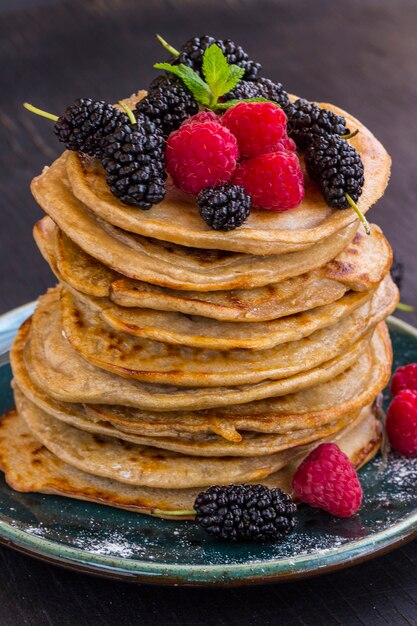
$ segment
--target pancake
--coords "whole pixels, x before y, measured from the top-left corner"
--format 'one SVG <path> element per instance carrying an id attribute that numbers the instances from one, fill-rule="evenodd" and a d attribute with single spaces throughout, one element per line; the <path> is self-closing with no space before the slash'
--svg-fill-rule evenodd
<path id="1" fill-rule="evenodd" d="M 122 230 L 100 219 L 73 196 L 65 172 L 65 161 L 69 154 L 65 153 L 31 184 L 33 195 L 42 208 L 68 237 L 87 253 L 108 267 L 130 278 L 166 287 L 188 291 L 210 291 L 259 287 L 293 277 L 318 268 L 336 257 L 352 240 L 359 226 L 356 221 L 308 250 L 279 255 L 266 256 L 243 254 L 218 250 L 203 250 L 145 238 Z"/>
<path id="2" fill-rule="evenodd" d="M 304 312 L 266 322 L 227 322 L 170 312 L 160 312 L 149 309 L 119 307 L 106 298 L 92 298 L 70 290 L 64 290 L 61 301 L 62 307 L 76 308 L 78 311 L 84 307 L 94 312 L 114 330 L 136 337 L 169 344 L 222 351 L 236 349 L 264 350 L 311 335 L 315 331 L 346 318 L 372 298 L 375 290 L 370 290 L 363 292 L 349 292 L 336 302 Z"/>
<path id="3" fill-rule="evenodd" d="M 246 457 L 265 456 L 310 443 L 321 438 L 330 436 L 345 427 L 359 412 L 346 414 L 322 425 L 317 425 L 313 428 L 299 429 L 281 434 L 272 434 L 244 433 L 239 442 L 229 441 L 215 435 L 201 435 L 190 438 L 180 435 L 173 437 L 154 437 L 138 433 L 132 434 L 117 429 L 108 422 L 100 422 L 91 420 L 82 405 L 66 405 L 59 403 L 45 396 L 37 389 L 34 394 L 29 392 L 27 387 L 24 391 L 14 382 L 14 395 L 17 408 L 22 407 L 22 402 L 26 402 L 51 417 L 82 431 L 107 438 L 114 438 L 142 446 L 159 448 L 165 450 L 198 457 Z"/>
<path id="4" fill-rule="evenodd" d="M 45 216 L 34 224 L 33 235 L 39 250 L 58 280 L 81 292 L 94 297 L 104 297 L 110 295 L 112 283 L 123 278 L 121 274 L 111 270 L 83 251 L 59 230 L 49 216 Z M 58 244 L 58 240 L 64 247 L 65 254 L 62 266 L 60 261 L 62 256 L 57 249 L 63 246 Z"/>
<path id="5" fill-rule="evenodd" d="M 11 350 L 11 358 L 20 346 L 24 345 L 25 361 L 33 381 L 51 397 L 59 401 L 95 404 L 117 404 L 159 412 L 165 411 L 196 410 L 240 404 L 274 396 L 289 394 L 330 380 L 355 363 L 370 341 L 370 333 L 337 358 L 307 372 L 279 381 L 268 381 L 254 385 L 213 388 L 180 388 L 172 386 L 149 384 L 123 378 L 91 365 L 77 354 L 63 335 L 60 310 L 54 303 L 59 301 L 57 291 L 49 291 L 46 297 L 51 306 L 46 306 L 44 310 L 37 312 L 36 319 L 28 320 L 19 329 Z"/>
<path id="6" fill-rule="evenodd" d="M 57 418 L 90 431 L 106 434 L 102 431 L 94 430 L 94 426 L 112 426 L 112 436 L 124 438 L 125 433 L 144 436 L 196 439 L 208 434 L 216 434 L 229 441 L 240 442 L 244 436 L 239 431 L 285 434 L 298 430 L 315 428 L 337 420 L 341 415 L 357 411 L 370 402 L 386 385 L 390 377 L 392 356 L 388 332 L 384 323 L 378 326 L 369 348 L 364 351 L 353 366 L 327 383 L 293 394 L 261 401 L 219 409 L 196 412 L 170 412 L 166 413 L 146 412 L 127 407 L 106 405 L 84 405 L 53 400 L 32 381 L 24 360 L 24 342 L 16 342 L 12 354 L 12 363 L 15 383 L 28 399 L 45 411 Z"/>
<path id="7" fill-rule="evenodd" d="M 124 377 L 152 383 L 185 386 L 217 386 L 254 384 L 269 379 L 282 379 L 313 368 L 341 354 L 370 331 L 395 308 L 398 298 L 398 290 L 388 275 L 370 300 L 355 310 L 347 317 L 336 323 L 331 319 L 326 320 L 331 325 L 297 341 L 291 341 L 267 350 L 232 350 L 224 351 L 193 348 L 151 341 L 114 331 L 97 312 L 92 310 L 82 302 L 75 302 L 71 294 L 65 290 L 61 292 L 62 310 L 62 323 L 65 335 L 73 348 L 88 362 Z M 34 315 L 34 319 L 52 305 L 49 297 L 43 296 Z"/>
<path id="8" fill-rule="evenodd" d="M 309 177 L 305 175 L 305 198 L 301 205 L 293 210 L 284 212 L 253 210 L 248 219 L 241 227 L 226 234 L 209 228 L 200 217 L 193 196 L 182 194 L 168 182 L 166 197 L 160 204 L 154 205 L 150 211 L 142 211 L 124 204 L 112 194 L 106 182 L 103 167 L 93 160 L 81 158 L 73 151 L 66 160 L 66 169 L 72 191 L 79 200 L 104 220 L 130 232 L 187 246 L 223 250 L 231 250 L 253 254 L 281 254 L 306 248 L 329 237 L 357 220 L 355 212 L 350 209 L 340 211 L 329 208 L 325 203 L 317 186 Z M 365 181 L 358 205 L 364 214 L 382 196 L 388 182 L 390 171 L 390 157 L 370 131 L 348 113 L 330 104 L 318 103 L 323 107 L 344 116 L 351 131 L 359 130 L 358 134 L 349 141 L 360 154 L 363 162 Z M 137 98 L 143 97 L 144 92 L 140 92 Z"/>
<path id="9" fill-rule="evenodd" d="M 111 270 L 83 251 L 55 226 L 47 215 L 34 226 L 34 236 L 40 250 L 59 280 L 80 292 L 95 297 L 108 297 L 115 303 L 125 307 L 139 307 L 207 317 L 225 321 L 266 321 L 328 304 L 341 298 L 348 290 L 363 291 L 376 286 L 388 272 L 392 262 L 392 251 L 387 241 L 378 227 L 372 224 L 370 237 L 365 236 L 360 228 L 353 240 L 336 258 L 321 268 L 277 283 L 248 290 L 239 289 L 229 291 L 201 292 L 179 291 L 125 278 L 120 274 Z"/>
<path id="10" fill-rule="evenodd" d="M 159 435 L 170 433 L 174 423 L 178 432 L 212 432 L 234 441 L 240 441 L 242 437 L 241 432 L 286 433 L 299 429 L 312 428 L 334 421 L 343 413 L 352 412 L 368 404 L 388 384 L 391 372 L 392 354 L 387 327 L 383 324 L 377 328 L 371 344 L 371 348 L 363 352 L 353 366 L 326 383 L 291 394 L 245 404 L 197 412 L 150 413 L 127 407 L 107 405 L 85 405 L 86 412 L 92 419 L 109 421 L 116 427 L 126 432 Z"/>
<path id="11" fill-rule="evenodd" d="M 5 473 L 6 480 L 10 487 L 21 492 L 37 492 L 65 496 L 95 502 L 142 513 L 153 514 L 153 509 L 159 509 L 158 516 L 164 517 L 163 511 L 190 510 L 198 493 L 197 489 L 168 490 L 134 486 L 107 478 L 92 475 L 67 464 L 42 445 L 33 436 L 23 420 L 14 410 L 3 417 L 0 426 L 0 467 Z M 355 465 L 357 469 L 371 458 L 378 450 L 380 439 L 380 429 L 370 409 L 363 411 L 357 421 L 342 433 L 337 439 L 337 443 Z M 281 470 L 272 474 L 262 481 L 270 487 L 280 487 L 289 492 L 291 479 L 297 465 L 308 452 L 308 448 L 297 458 Z"/>
<path id="12" fill-rule="evenodd" d="M 289 460 L 292 454 L 290 450 L 267 455 L 247 458 L 235 457 L 200 457 L 184 455 L 159 448 L 134 444 L 114 438 L 94 435 L 80 430 L 52 417 L 38 408 L 23 396 L 16 395 L 16 407 L 18 412 L 24 419 L 33 435 L 53 453 L 67 463 L 92 474 L 109 478 L 132 485 L 172 489 L 196 487 L 219 483 L 226 484 L 234 482 L 257 481 L 282 468 Z"/>

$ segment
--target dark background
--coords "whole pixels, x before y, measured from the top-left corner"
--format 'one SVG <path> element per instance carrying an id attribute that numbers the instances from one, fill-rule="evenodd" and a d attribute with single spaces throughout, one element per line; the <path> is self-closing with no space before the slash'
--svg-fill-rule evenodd
<path id="1" fill-rule="evenodd" d="M 114 102 L 145 86 L 155 74 L 151 64 L 167 57 L 152 36 L 158 31 L 176 47 L 191 36 L 205 33 L 234 39 L 263 64 L 265 76 L 283 82 L 288 91 L 313 100 L 330 101 L 353 113 L 378 136 L 393 157 L 392 181 L 384 197 L 368 216 L 382 227 L 407 269 L 401 301 L 416 305 L 417 149 L 417 2 L 413 0 L 205 0 L 98 0 L 65 2 L 58 0 L 0 0 L 0 313 L 33 299 L 54 281 L 31 238 L 32 225 L 42 214 L 29 194 L 29 180 L 56 157 L 61 149 L 54 137 L 50 123 L 23 110 L 23 100 L 59 114 L 77 97 L 89 96 Z M 5 549 L 0 550 L 0 626 L 19 625 L 207 624 L 356 625 L 417 625 L 417 541 L 391 554 L 352 569 L 308 581 L 248 589 L 214 590 L 139 587 L 76 575 L 29 559 Z M 404 319 L 417 325 L 417 314 L 402 314 Z"/>

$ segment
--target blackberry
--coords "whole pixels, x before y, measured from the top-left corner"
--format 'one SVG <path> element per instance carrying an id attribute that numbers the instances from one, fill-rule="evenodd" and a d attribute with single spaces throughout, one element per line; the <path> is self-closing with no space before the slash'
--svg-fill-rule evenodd
<path id="1" fill-rule="evenodd" d="M 165 192 L 164 182 L 166 178 L 164 166 L 164 150 L 165 142 L 161 131 L 157 125 L 142 114 L 137 112 L 135 125 L 125 124 L 108 137 L 103 147 L 104 155 L 102 163 L 106 171 L 106 180 L 113 194 L 120 198 L 124 203 L 146 209 L 159 202 L 164 198 Z"/>
<path id="2" fill-rule="evenodd" d="M 394 254 L 394 258 L 393 263 L 390 270 L 392 278 L 399 290 L 401 290 L 404 276 L 404 263 L 400 260 L 396 254 Z"/>
<path id="3" fill-rule="evenodd" d="M 364 181 L 364 171 L 361 158 L 357 151 L 348 142 L 337 135 L 313 135 L 305 154 L 305 163 L 307 171 L 313 180 L 317 180 L 326 203 L 331 207 L 341 209 L 352 206 L 348 199 L 346 193 L 355 203 L 361 194 Z"/>
<path id="4" fill-rule="evenodd" d="M 195 501 L 196 520 L 204 530 L 215 537 L 232 541 L 247 540 L 263 541 L 277 539 L 291 532 L 296 524 L 296 506 L 289 495 L 278 488 L 271 489 L 259 484 L 248 484 L 244 485 L 213 486 L 198 495 Z"/>
<path id="5" fill-rule="evenodd" d="M 215 187 L 209 187 L 202 190 L 198 195 L 196 200 L 200 210 L 200 214 L 203 219 L 213 230 L 226 231 L 232 230 L 242 225 L 249 215 L 251 206 L 251 196 L 246 194 L 241 186 L 226 184 Z"/>
<path id="6" fill-rule="evenodd" d="M 287 92 L 284 89 L 281 83 L 275 83 L 269 79 L 265 78 L 259 78 L 254 81 L 241 80 L 235 88 L 223 97 L 224 101 L 235 99 L 241 99 L 258 97 L 262 97 L 278 103 L 285 110 L 291 105 Z"/>
<path id="7" fill-rule="evenodd" d="M 148 95 L 136 105 L 136 113 L 145 115 L 160 127 L 165 137 L 178 128 L 184 120 L 193 115 L 199 112 L 198 104 L 186 86 L 178 78 L 171 76 L 159 76 L 150 84 Z"/>
<path id="8" fill-rule="evenodd" d="M 103 140 L 114 132 L 118 127 L 129 123 L 128 117 L 124 112 L 113 106 L 102 101 L 94 101 L 89 98 L 77 99 L 74 104 L 69 106 L 63 115 L 59 117 L 54 126 L 54 131 L 59 140 L 70 150 L 83 152 L 91 156 L 99 158 L 103 156 L 102 144 Z"/>
<path id="9" fill-rule="evenodd" d="M 261 65 L 251 60 L 246 52 L 239 46 L 229 39 L 219 40 L 207 35 L 199 37 L 194 37 L 181 47 L 178 57 L 171 59 L 171 64 L 177 64 L 181 63 L 192 68 L 197 72 L 201 74 L 204 51 L 215 43 L 220 48 L 227 59 L 228 64 L 235 64 L 245 69 L 245 73 L 243 77 L 246 80 L 256 80 L 261 69 Z"/>
<path id="10" fill-rule="evenodd" d="M 295 142 L 300 150 L 305 150 L 309 142 L 313 136 L 330 134 L 341 135 L 349 134 L 350 130 L 346 128 L 346 122 L 345 118 L 326 109 L 322 109 L 316 104 L 303 99 L 299 99 L 287 109 L 288 123 L 288 134 Z"/>

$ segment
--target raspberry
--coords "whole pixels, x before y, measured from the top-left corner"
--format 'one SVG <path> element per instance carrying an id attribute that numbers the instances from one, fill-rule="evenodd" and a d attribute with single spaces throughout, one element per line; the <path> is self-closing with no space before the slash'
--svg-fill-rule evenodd
<path id="1" fill-rule="evenodd" d="M 407 389 L 417 391 L 417 363 L 413 363 L 397 368 L 392 378 L 390 389 L 391 393 L 395 396 L 402 390 Z"/>
<path id="2" fill-rule="evenodd" d="M 198 122 L 200 123 L 205 122 L 212 122 L 221 123 L 219 117 L 212 111 L 208 110 L 204 110 L 188 118 L 183 122 L 182 126 Z"/>
<path id="3" fill-rule="evenodd" d="M 386 432 L 391 444 L 399 453 L 410 457 L 417 456 L 417 391 L 406 389 L 402 389 L 397 394 L 392 401 L 387 411 L 386 426 Z"/>
<path id="4" fill-rule="evenodd" d="M 338 517 L 349 517 L 357 512 L 361 504 L 363 492 L 355 468 L 349 459 L 335 443 L 323 443 L 313 450 L 299 466 L 292 480 L 292 486 L 299 499 L 313 507 L 323 509 Z"/>
<path id="5" fill-rule="evenodd" d="M 297 148 L 295 143 L 293 139 L 292 139 L 286 135 L 285 134 L 277 144 L 274 151 L 295 152 Z"/>
<path id="6" fill-rule="evenodd" d="M 244 157 L 254 157 L 258 155 L 273 152 L 280 141 L 286 133 L 286 116 L 283 110 L 274 104 L 267 102 L 260 102 L 248 103 L 242 102 L 226 111 L 222 118 L 222 124 L 228 128 L 237 138 L 240 154 Z"/>
<path id="7" fill-rule="evenodd" d="M 194 194 L 198 194 L 203 188 L 217 186 L 228 181 L 234 172 L 238 156 L 238 150 L 236 138 L 232 135 L 228 129 L 215 122 L 189 123 L 182 126 L 168 137 L 166 152 L 166 168 L 177 186 L 185 192 Z"/>
<path id="8" fill-rule="evenodd" d="M 240 163 L 237 168 L 233 178 L 233 183 L 243 187 L 246 193 L 252 196 L 252 207 L 281 211 L 296 207 L 300 204 L 304 196 L 303 176 L 297 155 L 293 153 L 276 152 L 258 156 Z"/>

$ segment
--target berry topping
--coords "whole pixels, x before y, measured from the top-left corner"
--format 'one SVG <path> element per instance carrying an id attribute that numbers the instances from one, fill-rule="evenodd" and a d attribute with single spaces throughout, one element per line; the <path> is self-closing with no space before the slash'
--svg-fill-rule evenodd
<path id="1" fill-rule="evenodd" d="M 103 165 L 106 171 L 106 179 L 112 193 L 121 199 L 124 203 L 146 209 L 159 202 L 164 198 L 165 192 L 164 183 L 166 176 L 164 169 L 164 139 L 159 127 L 139 112 L 136 116 L 137 124 L 131 125 L 125 125 L 109 136 L 103 146 L 104 155 L 103 160 Z"/>
<path id="2" fill-rule="evenodd" d="M 313 180 L 317 181 L 326 203 L 331 207 L 341 209 L 349 208 L 350 204 L 346 196 L 347 193 L 355 203 L 361 194 L 364 181 L 364 171 L 361 157 L 354 148 L 345 140 L 336 135 L 321 136 L 316 134 L 312 139 L 305 153 L 305 162 L 307 171 Z"/>
<path id="3" fill-rule="evenodd" d="M 203 189 L 197 196 L 197 203 L 199 207 L 201 216 L 208 225 L 215 230 L 228 231 L 236 228 L 242 225 L 249 215 L 251 206 L 251 197 L 244 192 L 243 188 L 236 185 L 222 185 L 220 186 Z"/>
<path id="4" fill-rule="evenodd" d="M 406 456 L 417 456 L 417 391 L 407 389 L 403 389 L 396 394 L 387 411 L 386 426 L 387 435 L 391 444 L 395 450 Z"/>
<path id="5" fill-rule="evenodd" d="M 295 143 L 291 138 L 286 135 L 284 135 L 279 141 L 275 147 L 275 151 L 293 152 L 297 152 L 296 151 L 297 148 Z"/>
<path id="6" fill-rule="evenodd" d="M 404 263 L 399 259 L 395 252 L 394 256 L 394 260 L 390 270 L 392 279 L 400 291 L 401 289 L 404 276 Z"/>
<path id="7" fill-rule="evenodd" d="M 159 76 L 150 84 L 148 95 L 137 104 L 136 111 L 145 115 L 161 128 L 164 136 L 168 136 L 172 131 L 177 129 L 184 120 L 198 112 L 198 106 L 193 96 L 181 80 L 173 76 Z"/>
<path id="8" fill-rule="evenodd" d="M 293 153 L 276 152 L 262 155 L 243 161 L 239 164 L 233 177 L 233 183 L 242 186 L 247 194 L 252 195 L 252 207 L 281 211 L 296 207 L 300 204 L 304 196 L 303 175 L 297 155 Z"/>
<path id="9" fill-rule="evenodd" d="M 298 498 L 313 507 L 323 509 L 338 517 L 350 517 L 357 512 L 361 504 L 363 492 L 355 468 L 344 452 L 335 443 L 323 443 L 313 450 L 299 466 L 292 480 L 292 485 Z"/>
<path id="10" fill-rule="evenodd" d="M 213 111 L 209 110 L 204 110 L 191 117 L 187 118 L 183 123 L 183 125 L 196 123 L 196 122 L 200 123 L 205 122 L 212 122 L 221 123 L 219 116 L 214 113 Z"/>
<path id="11" fill-rule="evenodd" d="M 102 140 L 114 132 L 121 125 L 129 123 L 127 115 L 119 109 L 102 101 L 94 101 L 89 98 L 77 99 L 74 104 L 69 106 L 61 117 L 55 122 L 54 131 L 59 140 L 64 144 L 68 150 L 79 151 L 98 158 L 102 157 Z"/>
<path id="12" fill-rule="evenodd" d="M 405 389 L 412 390 L 417 392 L 417 363 L 412 363 L 407 365 L 399 367 L 395 372 L 392 378 L 391 383 L 390 390 L 393 395 L 397 395 L 401 391 Z"/>
<path id="13" fill-rule="evenodd" d="M 258 97 L 262 97 L 278 103 L 284 109 L 290 105 L 290 101 L 287 93 L 283 88 L 282 84 L 278 83 L 273 83 L 270 79 L 264 78 L 259 78 L 255 81 L 241 80 L 234 89 L 224 96 L 224 100 L 245 99 Z"/>
<path id="14" fill-rule="evenodd" d="M 201 123 L 185 124 L 171 134 L 167 140 L 166 157 L 166 167 L 174 182 L 180 189 L 187 193 L 198 194 L 202 189 L 219 185 L 228 181 L 231 177 L 235 169 L 238 156 L 237 140 L 228 129 L 215 122 L 205 122 Z"/>
<path id="15" fill-rule="evenodd" d="M 244 78 L 247 80 L 255 80 L 261 69 L 261 65 L 251 60 L 246 52 L 239 46 L 230 40 L 218 40 L 210 36 L 206 35 L 199 37 L 194 37 L 185 43 L 179 50 L 179 56 L 175 57 L 172 63 L 177 64 L 183 64 L 191 68 L 200 73 L 202 68 L 204 52 L 213 44 L 217 45 L 225 56 L 227 60 L 228 64 L 234 64 L 244 69 Z"/>
<path id="16" fill-rule="evenodd" d="M 342 135 L 349 134 L 350 130 L 346 128 L 346 122 L 345 118 L 336 114 L 329 110 L 322 109 L 316 104 L 303 99 L 299 99 L 287 110 L 288 118 L 288 132 L 301 150 L 305 150 L 310 142 L 312 137 L 318 135 L 327 135 L 331 134 Z"/>
<path id="17" fill-rule="evenodd" d="M 283 110 L 274 104 L 267 102 L 251 102 L 253 103 L 242 102 L 226 111 L 222 118 L 222 124 L 228 128 L 237 138 L 240 155 L 243 157 L 253 157 L 270 152 L 272 152 L 276 149 L 277 145 L 286 133 L 286 116 Z"/>
<path id="18" fill-rule="evenodd" d="M 289 495 L 278 488 L 270 489 L 260 484 L 249 484 L 245 485 L 213 486 L 198 495 L 194 505 L 197 523 L 209 534 L 218 538 L 231 541 L 247 540 L 264 541 L 279 539 L 291 532 L 296 524 L 296 506 Z"/>

